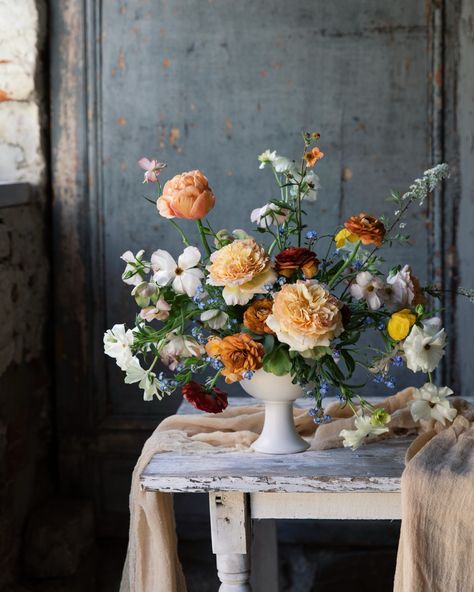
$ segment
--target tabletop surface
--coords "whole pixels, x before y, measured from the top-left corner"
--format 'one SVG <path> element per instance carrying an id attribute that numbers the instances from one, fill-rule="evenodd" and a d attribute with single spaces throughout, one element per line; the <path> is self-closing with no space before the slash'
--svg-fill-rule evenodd
<path id="1" fill-rule="evenodd" d="M 363 446 L 355 451 L 343 448 L 320 451 L 307 451 L 303 453 L 287 455 L 269 455 L 248 451 L 199 455 L 170 452 L 155 455 L 141 476 L 141 486 L 150 491 L 183 492 L 235 491 L 250 492 L 356 492 L 399 492 L 401 475 L 403 471 L 405 452 L 413 438 L 396 438 Z M 232 399 L 232 405 L 249 405 L 249 398 Z M 179 414 L 194 413 L 193 408 L 184 403 L 179 410 Z M 310 404 L 301 399 L 297 404 L 304 407 Z"/>

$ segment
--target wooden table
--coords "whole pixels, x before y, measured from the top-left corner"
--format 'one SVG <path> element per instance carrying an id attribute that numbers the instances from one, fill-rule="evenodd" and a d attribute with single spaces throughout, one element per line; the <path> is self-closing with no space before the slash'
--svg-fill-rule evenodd
<path id="1" fill-rule="evenodd" d="M 155 456 L 142 474 L 141 481 L 146 490 L 179 493 L 209 493 L 212 547 L 216 557 L 218 575 L 221 582 L 220 592 L 278 592 L 277 547 L 274 519 L 399 519 L 401 514 L 400 503 L 400 480 L 404 465 L 404 456 L 410 439 L 397 439 L 364 446 L 355 452 L 345 449 L 322 451 L 308 451 L 299 454 L 274 456 L 251 452 L 237 452 L 198 456 L 173 453 L 161 453 Z M 191 413 L 190 405 L 181 405 L 180 413 Z M 249 398 L 243 398 L 240 404 L 249 404 Z M 300 401 L 301 407 L 309 404 L 305 401 Z"/>

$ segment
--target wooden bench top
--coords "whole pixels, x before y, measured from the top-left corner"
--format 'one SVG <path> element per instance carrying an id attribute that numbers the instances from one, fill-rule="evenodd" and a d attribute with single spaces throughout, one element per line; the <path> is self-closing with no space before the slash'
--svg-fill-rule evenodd
<path id="1" fill-rule="evenodd" d="M 307 451 L 303 453 L 288 455 L 267 455 L 251 451 L 197 455 L 171 452 L 157 454 L 147 466 L 141 477 L 142 486 L 149 491 L 178 492 L 216 492 L 221 491 L 293 493 L 330 492 L 362 492 L 399 493 L 400 481 L 404 466 L 405 452 L 412 438 L 398 438 L 362 446 L 356 451 L 342 448 L 323 451 Z M 251 398 L 233 399 L 232 405 L 248 405 Z M 187 404 L 182 404 L 179 414 L 196 412 Z M 310 401 L 300 400 L 297 405 L 305 407 L 310 405 Z"/>

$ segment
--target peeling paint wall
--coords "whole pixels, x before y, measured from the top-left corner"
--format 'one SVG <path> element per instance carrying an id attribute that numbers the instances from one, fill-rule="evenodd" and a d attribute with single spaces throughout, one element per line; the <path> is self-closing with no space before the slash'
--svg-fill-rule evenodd
<path id="1" fill-rule="evenodd" d="M 19 568 L 23 532 L 30 512 L 51 490 L 50 444 L 51 440 L 50 358 L 47 354 L 47 322 L 50 304 L 50 290 L 48 246 L 49 227 L 45 178 L 45 157 L 42 143 L 44 123 L 41 119 L 44 81 L 40 60 L 44 29 L 44 7 L 42 2 L 33 0 L 0 0 L 0 198 L 0 348 L 0 590 L 15 579 Z M 12 205 L 16 200 L 10 198 L 18 183 L 29 183 L 23 205 Z"/>

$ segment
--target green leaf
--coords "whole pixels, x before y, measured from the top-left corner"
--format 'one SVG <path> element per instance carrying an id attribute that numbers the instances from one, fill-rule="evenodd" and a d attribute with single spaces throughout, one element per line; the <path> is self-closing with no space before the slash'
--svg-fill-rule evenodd
<path id="1" fill-rule="evenodd" d="M 266 334 L 263 340 L 263 345 L 267 354 L 271 352 L 273 349 L 275 340 L 273 336 L 274 335 Z"/>
<path id="2" fill-rule="evenodd" d="M 289 373 L 291 369 L 291 363 L 289 355 L 287 350 L 282 347 L 277 347 L 272 351 L 264 356 L 263 361 L 263 369 L 267 372 L 271 373 L 277 376 L 281 376 L 285 375 Z"/>
<path id="3" fill-rule="evenodd" d="M 341 349 L 340 351 L 341 355 L 343 358 L 350 375 L 352 375 L 355 369 L 355 362 L 354 360 L 347 350 Z"/>

